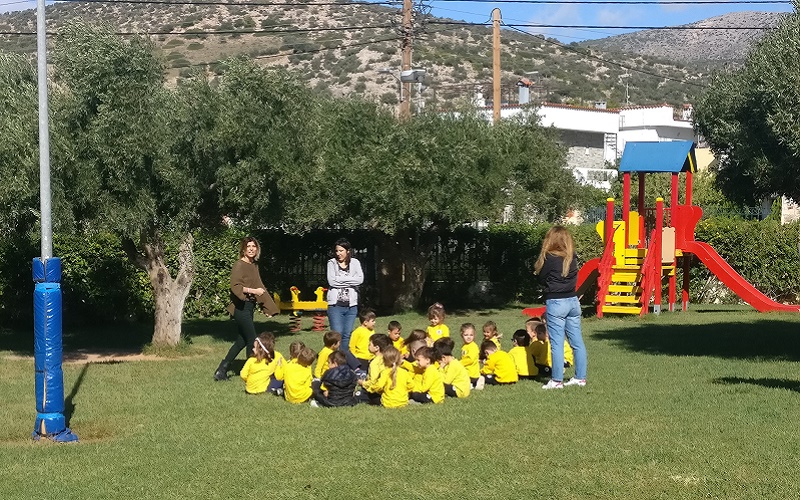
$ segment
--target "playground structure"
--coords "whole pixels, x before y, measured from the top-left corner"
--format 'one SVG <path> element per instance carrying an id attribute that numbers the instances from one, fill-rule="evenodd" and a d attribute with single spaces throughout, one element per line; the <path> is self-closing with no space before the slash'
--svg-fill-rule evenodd
<path id="1" fill-rule="evenodd" d="M 597 316 L 602 318 L 604 314 L 636 314 L 643 316 L 649 312 L 651 304 L 653 313 L 658 314 L 662 311 L 662 281 L 667 280 L 667 306 L 669 311 L 674 311 L 677 304 L 677 269 L 682 265 L 681 309 L 685 311 L 689 305 L 689 271 L 692 255 L 696 256 L 718 279 L 742 299 L 760 312 L 775 311 L 800 312 L 800 306 L 782 304 L 774 301 L 759 291 L 732 268 L 710 245 L 695 240 L 695 226 L 702 216 L 702 208 L 692 205 L 692 176 L 696 172 L 695 145 L 689 141 L 667 142 L 627 142 L 618 170 L 623 176 L 623 187 L 621 220 L 615 220 L 614 198 L 607 199 L 606 219 L 597 224 L 597 230 L 604 244 L 603 257 L 586 262 L 579 271 L 576 288 L 580 297 L 597 283 Z M 647 173 L 670 173 L 671 179 L 669 207 L 665 207 L 663 198 L 656 198 L 655 208 L 645 206 L 645 182 Z M 638 180 L 637 211 L 631 210 L 631 173 L 636 173 Z M 545 307 L 524 309 L 523 313 L 530 316 L 543 316 Z M 679 202 L 680 187 L 679 176 L 684 173 L 684 203 Z"/>
<path id="2" fill-rule="evenodd" d="M 278 293 L 273 294 L 274 302 L 279 308 L 281 312 L 289 311 L 290 315 L 290 331 L 296 333 L 301 330 L 303 313 L 308 312 L 313 313 L 312 320 L 312 331 L 324 331 L 328 305 L 325 296 L 326 288 L 318 287 L 315 291 L 316 300 L 312 301 L 300 301 L 300 289 L 293 285 L 290 289 L 291 297 L 291 301 L 281 301 L 280 297 Z"/>

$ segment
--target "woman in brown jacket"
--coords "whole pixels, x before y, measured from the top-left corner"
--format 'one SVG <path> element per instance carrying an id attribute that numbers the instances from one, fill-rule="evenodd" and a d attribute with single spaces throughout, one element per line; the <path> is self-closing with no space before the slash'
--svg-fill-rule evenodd
<path id="1" fill-rule="evenodd" d="M 227 354 L 218 367 L 214 375 L 214 380 L 220 381 L 228 379 L 227 371 L 231 361 L 233 361 L 242 349 L 246 348 L 248 357 L 252 356 L 252 351 L 256 336 L 254 321 L 254 313 L 257 302 L 262 302 L 262 297 L 267 298 L 266 289 L 261 279 L 256 262 L 260 256 L 260 245 L 254 237 L 245 237 L 240 241 L 239 258 L 232 268 L 230 282 L 230 297 L 231 301 L 228 307 L 228 311 L 236 322 L 239 336 L 231 347 Z"/>

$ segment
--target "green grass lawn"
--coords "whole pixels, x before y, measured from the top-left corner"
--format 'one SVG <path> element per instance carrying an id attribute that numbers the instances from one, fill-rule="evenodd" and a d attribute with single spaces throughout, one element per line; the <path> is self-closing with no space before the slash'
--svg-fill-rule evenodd
<path id="1" fill-rule="evenodd" d="M 213 383 L 212 373 L 236 333 L 232 320 L 192 321 L 184 328 L 192 342 L 186 357 L 153 361 L 64 365 L 67 416 L 81 443 L 65 445 L 30 441 L 35 412 L 33 360 L 9 358 L 9 354 L 30 354 L 32 332 L 0 331 L 0 471 L 0 499 L 73 498 L 276 498 L 453 498 L 515 499 L 520 498 L 799 498 L 800 490 L 795 460 L 800 453 L 797 420 L 800 397 L 800 315 L 759 314 L 748 309 L 708 306 L 689 312 L 639 318 L 586 318 L 583 324 L 589 359 L 589 386 L 546 392 L 529 380 L 510 387 L 490 387 L 463 400 L 448 400 L 440 406 L 414 406 L 398 410 L 364 406 L 344 409 L 320 409 L 291 405 L 278 398 L 245 396 L 241 380 Z M 140 348 L 148 337 L 147 326 L 65 331 L 65 347 Z M 496 320 L 507 348 L 513 331 L 525 321 L 518 309 L 451 314 L 446 321 L 456 337 L 460 323 Z M 285 317 L 258 324 L 279 334 L 278 349 L 284 352 L 295 337 L 318 351 L 322 334 L 306 331 L 290 336 Z M 391 318 L 402 321 L 404 332 L 427 325 L 422 315 L 411 314 L 378 320 L 379 332 Z"/>

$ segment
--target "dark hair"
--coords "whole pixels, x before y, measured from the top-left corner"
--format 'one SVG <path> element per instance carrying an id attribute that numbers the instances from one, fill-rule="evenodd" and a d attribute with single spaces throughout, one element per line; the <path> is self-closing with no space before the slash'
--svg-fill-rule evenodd
<path id="1" fill-rule="evenodd" d="M 389 331 L 394 330 L 401 330 L 401 323 L 395 320 L 393 320 L 388 323 L 388 327 L 387 328 Z"/>
<path id="2" fill-rule="evenodd" d="M 416 341 L 425 341 L 427 337 L 427 333 L 423 330 L 419 329 L 414 329 L 404 341 L 404 345 L 409 346 Z"/>
<path id="3" fill-rule="evenodd" d="M 316 357 L 316 353 L 311 349 L 307 347 L 303 346 L 298 354 L 297 359 L 298 364 L 304 367 L 308 367 L 312 364 Z"/>
<path id="4" fill-rule="evenodd" d="M 514 342 L 516 342 L 517 346 L 525 347 L 530 345 L 530 337 L 525 329 L 518 329 L 513 333 L 512 338 Z"/>
<path id="5" fill-rule="evenodd" d="M 365 308 L 360 311 L 358 316 L 360 323 L 364 323 L 365 321 L 372 320 L 377 318 L 376 313 L 371 309 Z"/>
<path id="6" fill-rule="evenodd" d="M 451 356 L 455 345 L 454 341 L 448 337 L 442 337 L 434 342 L 433 348 L 437 351 L 439 359 L 443 356 Z"/>
<path id="7" fill-rule="evenodd" d="M 536 336 L 540 335 L 547 334 L 547 328 L 545 324 L 544 323 L 540 323 L 538 324 L 537 324 L 534 330 L 534 332 L 538 335 Z"/>
<path id="8" fill-rule="evenodd" d="M 345 238 L 339 238 L 334 244 L 334 259 L 335 257 L 335 247 L 340 246 L 346 250 L 346 255 L 344 261 L 348 266 L 352 256 L 352 246 L 350 242 Z"/>
<path id="9" fill-rule="evenodd" d="M 418 349 L 415 353 L 414 357 L 423 357 L 430 360 L 431 362 L 438 361 L 439 358 L 436 351 L 433 348 L 425 346 Z"/>
<path id="10" fill-rule="evenodd" d="M 347 357 L 343 352 L 339 351 L 333 351 L 329 356 L 328 361 L 329 365 L 332 362 L 339 366 L 347 366 Z"/>
<path id="11" fill-rule="evenodd" d="M 424 340 L 415 340 L 410 343 L 407 343 L 406 346 L 408 351 L 409 359 L 413 359 L 417 351 L 421 348 L 428 346 Z"/>
<path id="12" fill-rule="evenodd" d="M 379 351 L 382 352 L 389 346 L 392 345 L 392 341 L 388 335 L 380 333 L 377 333 L 370 336 L 369 341 L 371 343 L 378 347 Z"/>
<path id="13" fill-rule="evenodd" d="M 544 323 L 544 321 L 542 317 L 534 316 L 535 317 L 530 317 L 530 318 L 526 320 L 526 325 L 532 323 Z"/>
<path id="14" fill-rule="evenodd" d="M 488 357 L 487 352 L 488 350 L 495 351 L 498 349 L 495 343 L 490 340 L 485 340 L 481 343 L 480 350 L 480 358 L 485 359 Z"/>
<path id="15" fill-rule="evenodd" d="M 254 260 L 260 259 L 261 247 L 257 239 L 251 236 L 247 236 L 240 240 L 239 251 L 239 258 L 244 257 L 247 245 L 247 244 L 251 242 L 255 244 L 257 248 L 257 252 Z"/>
<path id="16" fill-rule="evenodd" d="M 334 331 L 329 331 L 324 334 L 323 338 L 324 346 L 330 348 L 337 343 L 341 341 L 342 337 L 341 333 Z"/>

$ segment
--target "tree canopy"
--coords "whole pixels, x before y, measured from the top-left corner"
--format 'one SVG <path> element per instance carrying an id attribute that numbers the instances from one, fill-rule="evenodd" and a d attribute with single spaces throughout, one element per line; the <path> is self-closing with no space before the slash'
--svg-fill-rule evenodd
<path id="1" fill-rule="evenodd" d="M 704 136 L 719 161 L 717 181 L 723 192 L 735 201 L 743 203 L 758 203 L 765 197 L 783 195 L 800 201 L 800 84 L 800 13 L 800 3 L 795 0 L 795 12 L 787 17 L 779 27 L 770 31 L 753 49 L 743 67 L 718 73 L 712 80 L 710 88 L 695 108 L 695 121 L 698 132 Z"/>

